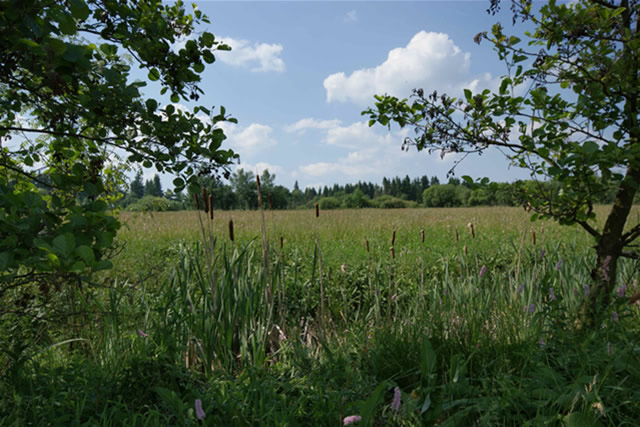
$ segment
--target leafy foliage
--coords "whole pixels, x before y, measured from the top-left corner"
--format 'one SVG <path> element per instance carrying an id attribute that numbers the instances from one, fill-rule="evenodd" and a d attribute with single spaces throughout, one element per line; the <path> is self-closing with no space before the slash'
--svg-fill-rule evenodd
<path id="1" fill-rule="evenodd" d="M 147 78 L 160 86 L 160 93 L 170 95 L 171 102 L 197 101 L 202 93 L 199 84 L 204 65 L 215 61 L 214 50 L 230 50 L 207 32 L 196 35 L 193 31 L 196 24 L 209 21 L 194 7 L 194 15 L 186 14 L 182 2 L 169 5 L 153 0 L 132 3 L 110 0 L 99 2 L 76 0 L 69 2 L 11 1 L 0 4 L 0 147 L 0 272 L 0 281 L 6 283 L 41 272 L 78 273 L 85 274 L 110 266 L 104 258 L 120 224 L 108 213 L 109 205 L 116 200 L 121 182 L 121 165 L 138 163 L 177 175 L 174 183 L 179 189 L 196 179 L 196 173 L 207 174 L 224 167 L 237 157 L 233 152 L 220 148 L 225 136 L 215 124 L 228 119 L 222 106 L 217 114 L 205 106 L 196 106 L 190 111 L 143 96 L 141 91 L 148 83 L 136 79 L 132 65 L 147 71 Z M 187 43 L 177 51 L 176 43 L 185 37 Z M 207 121 L 196 115 L 208 115 Z"/>
<path id="2" fill-rule="evenodd" d="M 401 126 L 412 126 L 418 136 L 404 140 L 404 147 L 446 153 L 480 153 L 490 147 L 501 148 L 515 165 L 530 170 L 533 176 L 555 181 L 561 185 L 561 191 L 554 192 L 543 186 L 520 192 L 521 201 L 529 204 L 540 216 L 557 220 L 562 224 L 579 224 L 595 238 L 598 257 L 592 276 L 597 285 L 588 311 L 595 312 L 599 300 L 606 304 L 615 285 L 617 259 L 622 256 L 640 258 L 638 253 L 628 249 L 640 234 L 640 225 L 625 231 L 625 226 L 640 180 L 640 129 L 638 125 L 640 89 L 638 85 L 640 38 L 635 24 L 640 14 L 640 3 L 632 0 L 610 1 L 580 1 L 565 5 L 552 0 L 535 12 L 529 0 L 511 0 L 514 16 L 529 20 L 535 25 L 535 31 L 528 33 L 528 47 L 522 47 L 520 38 L 505 34 L 500 24 L 494 25 L 490 32 L 478 33 L 475 41 L 488 40 L 508 69 L 496 94 L 487 89 L 475 94 L 465 88 L 463 97 L 457 98 L 415 89 L 411 101 L 387 95 L 376 96 L 375 108 L 362 112 L 370 117 L 370 125 L 377 123 L 387 126 L 394 122 Z M 602 229 L 595 227 L 593 203 L 614 187 L 616 195 L 612 208 Z M 489 9 L 494 11 L 498 4 L 496 0 Z"/>

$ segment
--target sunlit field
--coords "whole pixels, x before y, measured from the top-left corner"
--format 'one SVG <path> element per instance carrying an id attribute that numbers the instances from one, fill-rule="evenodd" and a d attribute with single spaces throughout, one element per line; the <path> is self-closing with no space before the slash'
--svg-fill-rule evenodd
<path id="1" fill-rule="evenodd" d="M 627 301 L 638 290 L 638 265 L 622 261 L 616 299 L 597 330 L 577 333 L 575 315 L 588 293 L 592 260 L 590 237 L 578 228 L 531 220 L 522 208 L 458 208 L 450 209 L 352 210 L 320 211 L 246 211 L 214 212 L 214 216 L 197 211 L 144 214 L 120 213 L 122 227 L 113 259 L 114 269 L 102 275 L 113 287 L 92 289 L 90 294 L 100 305 L 99 313 L 73 315 L 67 324 L 46 337 L 53 345 L 25 363 L 20 385 L 29 391 L 20 399 L 2 399 L 9 420 L 34 423 L 129 425 L 339 425 L 359 418 L 358 425 L 633 425 L 640 407 L 639 309 Z M 79 340 L 65 342 L 71 329 Z"/>

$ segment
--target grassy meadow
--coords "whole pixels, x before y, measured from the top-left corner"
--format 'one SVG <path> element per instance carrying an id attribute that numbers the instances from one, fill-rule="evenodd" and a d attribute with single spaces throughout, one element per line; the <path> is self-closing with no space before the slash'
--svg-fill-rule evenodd
<path id="1" fill-rule="evenodd" d="M 73 308 L 62 321 L 39 317 L 31 321 L 32 335 L 16 336 L 2 357 L 4 378 L 0 384 L 0 425 L 347 425 L 636 425 L 640 409 L 640 309 L 626 302 L 638 289 L 639 265 L 625 260 L 619 267 L 619 286 L 610 309 L 596 330 L 578 332 L 575 323 L 576 313 L 590 288 L 591 238 L 577 227 L 563 227 L 548 221 L 531 222 L 522 208 L 456 208 L 452 209 L 344 210 L 314 211 L 216 211 L 212 220 L 205 212 L 120 213 L 122 225 L 113 259 L 114 269 L 102 273 L 92 288 L 61 290 L 59 298 Z M 632 223 L 639 222 L 640 209 L 634 208 Z M 607 207 L 598 207 L 601 219 Z"/>

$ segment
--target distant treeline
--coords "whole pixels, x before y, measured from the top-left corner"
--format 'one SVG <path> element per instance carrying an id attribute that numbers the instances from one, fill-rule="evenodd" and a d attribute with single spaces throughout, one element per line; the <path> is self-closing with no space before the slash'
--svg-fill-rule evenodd
<path id="1" fill-rule="evenodd" d="M 319 188 L 308 187 L 301 191 L 296 180 L 292 190 L 275 183 L 275 175 L 266 170 L 260 176 L 264 207 L 272 209 L 287 209 L 312 208 L 317 202 L 322 209 L 358 208 L 462 207 L 467 206 L 514 206 L 523 203 L 523 195 L 529 190 L 542 188 L 551 195 L 561 189 L 555 182 L 519 181 L 511 183 L 492 183 L 488 182 L 474 183 L 453 177 L 443 184 L 434 176 L 430 178 L 425 175 L 419 178 L 402 177 L 383 178 L 381 184 L 359 181 L 353 184 L 326 186 Z M 189 191 L 175 193 L 170 190 L 163 191 L 159 177 L 143 182 L 142 175 L 138 174 L 129 185 L 126 195 L 122 200 L 123 208 L 134 211 L 161 211 L 195 209 L 195 194 Z M 230 177 L 227 184 L 216 178 L 201 178 L 201 184 L 213 198 L 214 210 L 258 209 L 258 194 L 255 176 L 250 172 L 238 168 Z M 598 203 L 611 203 L 616 195 L 613 190 L 598 198 Z"/>

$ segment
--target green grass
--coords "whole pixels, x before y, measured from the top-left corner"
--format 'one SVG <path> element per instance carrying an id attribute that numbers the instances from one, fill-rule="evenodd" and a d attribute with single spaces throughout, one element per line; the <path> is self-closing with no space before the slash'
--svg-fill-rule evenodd
<path id="1" fill-rule="evenodd" d="M 5 344 L 0 355 L 0 414 L 3 425 L 118 425 L 340 425 L 345 416 L 361 415 L 360 425 L 634 425 L 640 406 L 640 316 L 636 307 L 617 297 L 597 330 L 580 332 L 575 329 L 576 312 L 584 300 L 592 261 L 589 237 L 578 229 L 545 222 L 530 222 L 522 209 L 486 208 L 322 211 L 318 219 L 309 211 L 265 212 L 265 243 L 263 247 L 260 212 L 216 212 L 213 222 L 194 212 L 168 212 L 154 215 L 122 213 L 121 250 L 113 259 L 115 268 L 100 279 L 109 286 L 88 288 L 81 292 L 62 288 L 57 306 L 69 308 L 74 300 L 76 311 L 63 322 L 36 315 L 31 320 L 6 318 L 0 328 Z M 639 276 L 637 264 L 622 262 L 618 278 L 630 296 Z M 199 422 L 194 400 L 200 399 L 207 416 Z M 402 401 L 397 412 L 390 405 L 397 387 Z M 228 220 L 234 221 L 235 241 L 228 240 Z M 474 238 L 467 224 L 474 224 Z"/>

